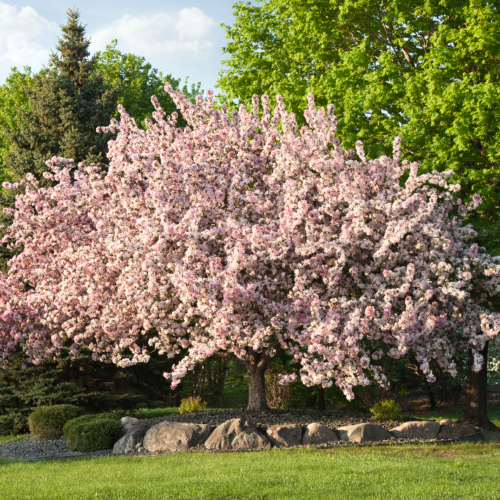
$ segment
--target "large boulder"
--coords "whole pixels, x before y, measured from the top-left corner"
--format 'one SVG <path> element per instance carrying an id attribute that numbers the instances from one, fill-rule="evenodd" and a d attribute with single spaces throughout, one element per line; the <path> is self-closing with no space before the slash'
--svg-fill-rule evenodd
<path id="1" fill-rule="evenodd" d="M 394 437 L 391 433 L 382 427 L 374 424 L 364 423 L 341 427 L 338 430 L 341 440 L 347 440 L 351 442 L 359 443 L 388 440 Z"/>
<path id="2" fill-rule="evenodd" d="M 399 426 L 392 429 L 389 431 L 397 438 L 401 438 L 410 439 L 414 438 L 421 439 L 436 439 L 440 429 L 440 423 L 435 421 L 413 421 L 404 423 Z"/>
<path id="3" fill-rule="evenodd" d="M 125 433 L 115 444 L 113 448 L 113 452 L 117 454 L 122 454 L 127 452 L 136 448 L 138 444 L 142 443 L 145 436 L 150 427 L 151 426 L 145 423 L 141 423 L 131 426 Z"/>
<path id="4" fill-rule="evenodd" d="M 268 439 L 259 432 L 253 424 L 243 419 L 233 419 L 227 421 L 216 428 L 205 442 L 206 449 L 225 451 L 234 450 L 251 450 L 270 449 L 271 445 Z"/>
<path id="5" fill-rule="evenodd" d="M 266 432 L 267 437 L 273 446 L 278 447 L 287 447 L 296 446 L 301 444 L 302 434 L 302 427 L 299 425 L 289 424 L 291 425 L 275 425 L 268 428 Z"/>
<path id="6" fill-rule="evenodd" d="M 125 432 L 131 429 L 136 425 L 140 423 L 140 420 L 136 418 L 127 416 L 120 419 L 122 424 L 123 431 Z"/>
<path id="7" fill-rule="evenodd" d="M 312 423 L 307 426 L 304 434 L 302 438 L 302 444 L 307 445 L 311 444 L 314 445 L 324 444 L 337 441 L 337 437 L 334 431 L 333 431 L 326 426 L 322 424 L 318 423 Z"/>
<path id="8" fill-rule="evenodd" d="M 143 443 L 144 448 L 150 452 L 181 451 L 185 451 L 189 448 L 204 443 L 210 433 L 210 426 L 206 424 L 178 423 L 171 422 L 162 422 L 149 429 L 144 438 Z"/>
<path id="9" fill-rule="evenodd" d="M 231 445 L 233 450 L 245 451 L 248 450 L 267 450 L 271 448 L 271 444 L 267 438 L 263 435 L 255 428 L 247 428 L 238 434 L 232 442 Z"/>
<path id="10" fill-rule="evenodd" d="M 437 436 L 438 439 L 456 439 L 469 437 L 476 434 L 480 433 L 482 429 L 466 424 L 454 423 L 450 422 L 448 423 L 441 423 L 440 430 Z"/>

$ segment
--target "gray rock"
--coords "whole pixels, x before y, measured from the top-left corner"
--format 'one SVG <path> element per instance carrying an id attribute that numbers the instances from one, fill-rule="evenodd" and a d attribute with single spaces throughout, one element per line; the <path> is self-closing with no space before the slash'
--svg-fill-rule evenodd
<path id="1" fill-rule="evenodd" d="M 210 432 L 210 426 L 205 424 L 178 423 L 168 422 L 163 422 L 150 428 L 144 437 L 143 446 L 148 452 L 175 451 L 185 451 L 189 448 L 204 443 Z"/>
<path id="2" fill-rule="evenodd" d="M 246 450 L 267 450 L 271 448 L 271 444 L 267 438 L 254 428 L 247 428 L 238 434 L 231 444 L 233 450 L 245 451 Z"/>
<path id="3" fill-rule="evenodd" d="M 435 421 L 413 421 L 404 423 L 401 425 L 390 430 L 391 433 L 397 438 L 408 438 L 431 439 L 436 439 L 440 429 L 440 423 Z"/>
<path id="4" fill-rule="evenodd" d="M 302 444 L 306 445 L 311 444 L 315 445 L 318 444 L 323 444 L 337 441 L 337 437 L 334 431 L 333 431 L 326 426 L 322 424 L 318 423 L 312 423 L 307 426 L 304 435 L 302 439 Z"/>
<path id="5" fill-rule="evenodd" d="M 121 454 L 126 453 L 128 449 L 135 449 L 138 444 L 142 442 L 150 426 L 145 423 L 139 423 L 130 427 L 125 433 L 115 444 L 113 448 L 113 452 L 117 454 Z"/>
<path id="6" fill-rule="evenodd" d="M 140 422 L 140 420 L 136 418 L 127 416 L 125 416 L 120 419 L 123 426 L 127 426 L 139 424 Z"/>
<path id="7" fill-rule="evenodd" d="M 244 419 L 233 419 L 225 422 L 217 427 L 212 433 L 205 443 L 207 449 L 224 451 L 233 450 L 268 449 L 271 447 L 269 440 L 264 436 L 249 422 Z"/>
<path id="8" fill-rule="evenodd" d="M 205 447 L 208 449 L 219 450 L 231 450 L 232 448 L 231 444 L 238 434 L 240 434 L 246 428 L 251 428 L 252 426 L 250 423 L 243 419 L 233 419 L 227 421 L 220 425 L 214 430 L 205 443 Z"/>
<path id="9" fill-rule="evenodd" d="M 449 422 L 451 423 L 442 423 L 440 429 L 438 436 L 437 435 L 438 439 L 454 439 L 466 437 L 471 436 L 478 432 L 478 428 L 465 424 L 455 423 Z"/>
<path id="10" fill-rule="evenodd" d="M 302 427 L 299 425 L 289 424 L 291 425 L 276 425 L 269 427 L 266 431 L 267 437 L 273 446 L 278 447 L 287 447 L 296 446 L 301 444 L 302 434 Z"/>
<path id="11" fill-rule="evenodd" d="M 377 441 L 388 440 L 394 437 L 389 431 L 380 426 L 374 424 L 362 423 L 362 424 L 340 427 L 338 430 L 341 440 L 347 440 L 351 442 L 358 443 Z"/>

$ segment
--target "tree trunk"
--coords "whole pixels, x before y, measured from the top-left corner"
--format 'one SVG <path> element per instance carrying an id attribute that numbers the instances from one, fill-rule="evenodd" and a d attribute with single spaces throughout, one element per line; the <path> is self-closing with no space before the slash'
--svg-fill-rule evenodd
<path id="1" fill-rule="evenodd" d="M 321 385 L 318 389 L 317 404 L 317 410 L 320 411 L 324 411 L 325 409 L 325 390 Z"/>
<path id="2" fill-rule="evenodd" d="M 484 363 L 482 369 L 478 372 L 473 371 L 474 357 L 472 349 L 468 349 L 468 368 L 465 406 L 459 422 L 471 424 L 484 429 L 489 429 L 496 430 L 498 429 L 489 419 L 487 415 L 487 364 L 488 342 L 486 342 L 484 348 L 480 353 L 484 359 Z"/>
<path id="3" fill-rule="evenodd" d="M 428 384 L 427 389 L 428 396 L 429 398 L 430 410 L 435 410 L 437 407 L 437 403 L 434 388 Z"/>
<path id="4" fill-rule="evenodd" d="M 265 372 L 269 365 L 271 359 L 264 353 L 258 353 L 254 351 L 251 351 L 245 365 L 249 373 L 249 400 L 247 410 L 250 411 L 263 411 L 268 409 L 265 390 Z"/>

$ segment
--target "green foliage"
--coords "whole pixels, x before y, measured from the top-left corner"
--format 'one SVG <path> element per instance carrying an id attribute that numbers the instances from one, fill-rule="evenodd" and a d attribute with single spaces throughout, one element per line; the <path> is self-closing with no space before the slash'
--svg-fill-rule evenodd
<path id="1" fill-rule="evenodd" d="M 0 86 L 0 182 L 11 180 L 11 176 L 5 167 L 5 157 L 11 146 L 5 137 L 5 129 L 18 132 L 21 125 L 21 121 L 18 113 L 18 109 L 27 110 L 29 107 L 29 103 L 25 88 L 33 86 L 33 75 L 30 67 L 24 67 L 23 73 L 16 68 L 12 68 L 11 72 L 7 78 L 5 84 Z"/>
<path id="2" fill-rule="evenodd" d="M 250 105 L 252 94 L 282 95 L 289 110 L 295 112 L 299 123 L 304 122 L 302 112 L 307 106 L 306 95 L 312 91 L 319 106 L 334 102 L 339 119 L 338 134 L 345 148 L 352 148 L 358 139 L 363 140 L 369 157 L 391 154 L 393 137 L 401 135 L 405 159 L 418 161 L 425 170 L 455 170 L 454 181 L 462 186 L 461 196 L 467 204 L 475 191 L 484 198 L 479 214 L 470 220 L 480 232 L 481 242 L 490 252 L 500 252 L 500 226 L 497 219 L 500 202 L 500 89 L 498 85 L 500 74 L 500 16 L 498 3 L 479 0 L 445 0 L 437 3 L 424 0 L 389 0 L 385 2 L 364 0 L 268 0 L 258 5 L 241 2 L 234 4 L 235 24 L 226 27 L 228 42 L 224 52 L 229 56 L 217 84 L 226 94 L 221 100 L 234 106 L 237 101 Z M 482 230 L 488 230 L 489 236 L 482 236 Z"/>
<path id="3" fill-rule="evenodd" d="M 63 433 L 69 449 L 72 451 L 89 452 L 101 450 L 110 449 L 120 437 L 122 433 L 122 425 L 118 415 L 108 414 L 87 415 L 71 420 L 64 426 Z"/>
<path id="4" fill-rule="evenodd" d="M 14 356 L 8 369 L 0 371 L 0 434 L 25 432 L 28 428 L 28 417 L 35 407 L 50 406 L 66 403 L 82 406 L 86 412 L 121 410 L 131 410 L 148 402 L 162 399 L 164 402 L 171 392 L 162 375 L 170 366 L 172 360 L 164 359 L 158 360 L 158 356 L 153 356 L 149 364 L 122 369 L 110 364 L 103 364 L 92 360 L 88 349 L 83 349 L 79 356 L 72 360 L 64 349 L 61 358 L 58 362 L 46 362 L 38 366 L 30 365 L 23 354 L 19 353 Z"/>
<path id="5" fill-rule="evenodd" d="M 52 53 L 49 68 L 45 71 L 33 76 L 31 86 L 24 87 L 28 101 L 27 110 L 19 110 L 17 118 L 23 125 L 17 126 L 18 130 L 7 130 L 6 137 L 11 144 L 11 150 L 6 156 L 6 164 L 15 180 L 24 178 L 29 171 L 44 185 L 49 182 L 41 176 L 47 169 L 44 161 L 53 156 L 61 156 L 74 159 L 76 163 L 83 161 L 87 163 L 93 162 L 106 163 L 107 142 L 110 138 L 110 134 L 97 134 L 96 126 L 108 124 L 116 106 L 116 91 L 105 84 L 103 78 L 95 73 L 96 60 L 90 57 L 88 49 L 91 40 L 85 38 L 85 27 L 79 23 L 79 11 L 68 10 L 68 23 L 62 27 L 62 36 L 56 48 L 57 53 Z"/>
<path id="6" fill-rule="evenodd" d="M 156 69 L 152 68 L 151 64 L 146 62 L 144 57 L 128 53 L 122 53 L 117 48 L 117 40 L 113 40 L 111 44 L 107 45 L 105 51 L 96 53 L 96 60 L 95 73 L 102 76 L 106 85 L 118 89 L 118 101 L 135 120 L 138 125 L 144 127 L 146 118 L 151 118 L 154 108 L 151 102 L 151 96 L 155 95 L 164 111 L 169 115 L 175 111 L 179 113 L 179 126 L 185 126 L 186 122 L 170 97 L 164 90 L 164 85 L 168 81 L 174 89 L 179 89 L 181 80 L 173 78 L 171 74 L 164 75 Z M 188 99 L 195 101 L 196 95 L 203 93 L 200 82 L 196 87 L 193 83 L 189 90 L 188 86 L 186 81 L 181 89 Z M 117 110 L 113 116 L 118 117 Z"/>
<path id="7" fill-rule="evenodd" d="M 30 414 L 28 421 L 30 432 L 32 437 L 39 437 L 56 439 L 62 435 L 64 425 L 69 421 L 79 416 L 83 410 L 77 406 L 69 404 L 59 405 L 40 407 Z"/>
<path id="8" fill-rule="evenodd" d="M 201 397 L 190 397 L 182 399 L 181 404 L 179 408 L 179 413 L 183 414 L 184 413 L 196 413 L 202 411 L 206 408 L 207 404 L 208 403 L 202 402 Z"/>
<path id="9" fill-rule="evenodd" d="M 105 412 L 103 413 L 99 413 L 87 414 L 75 417 L 65 423 L 63 427 L 63 433 L 64 439 L 68 440 L 71 432 L 75 428 L 83 424 L 100 420 L 114 420 L 119 421 L 125 412 Z"/>
<path id="10" fill-rule="evenodd" d="M 379 420 L 399 420 L 402 415 L 402 410 L 400 404 L 393 400 L 384 400 L 379 403 L 375 404 L 370 410 L 374 417 Z"/>

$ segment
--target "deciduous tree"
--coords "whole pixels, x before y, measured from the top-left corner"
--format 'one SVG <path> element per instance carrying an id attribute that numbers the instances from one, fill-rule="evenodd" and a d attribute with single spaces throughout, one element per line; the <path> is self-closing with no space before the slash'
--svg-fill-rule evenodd
<path id="1" fill-rule="evenodd" d="M 456 373 L 453 357 L 458 350 L 472 348 L 474 370 L 480 370 L 484 359 L 480 354 L 489 339 L 499 334 L 500 318 L 489 310 L 489 302 L 499 293 L 500 265 L 473 241 L 477 234 L 463 219 L 482 201 L 477 194 L 468 207 L 454 196 L 460 186 L 447 183 L 453 172 L 418 174 L 418 163 L 401 162 L 400 141 L 395 139 L 393 156 L 367 160 L 360 141 L 354 150 L 344 151 L 335 135 L 337 123 L 332 107 L 317 109 L 311 94 L 304 114 L 307 125 L 298 131 L 294 114 L 287 112 L 281 96 L 272 115 L 268 98 L 254 96 L 251 112 L 243 106 L 230 117 L 227 108 L 213 109 L 213 92 L 204 103 L 200 95 L 195 105 L 167 84 L 166 88 L 190 126 L 178 129 L 175 114 L 167 118 L 155 98 L 155 122 L 148 120 L 142 131 L 121 107 L 120 121 L 113 120 L 102 132 L 119 132 L 110 144 L 108 171 L 98 166 L 82 166 L 73 172 L 73 160 L 53 157 L 45 177 L 57 184 L 43 188 L 32 174 L 21 184 L 27 192 L 18 196 L 13 223 L 5 240 L 24 249 L 12 262 L 8 277 L 2 278 L 0 347 L 4 361 L 20 344 L 34 364 L 57 354 L 69 342 L 75 356 L 82 344 L 94 351 L 94 358 L 124 367 L 148 361 L 152 349 L 172 357 L 187 348 L 187 355 L 166 375 L 174 386 L 198 363 L 215 355 L 245 364 L 250 376 L 249 410 L 265 409 L 264 373 L 279 349 L 288 351 L 301 363 L 300 376 L 304 385 L 336 385 L 351 399 L 354 386 L 388 382 L 377 360 L 413 354 L 429 382 L 435 378 L 428 364 L 434 359 L 445 372 Z M 282 382 L 293 380 L 295 375 L 285 375 Z"/>

